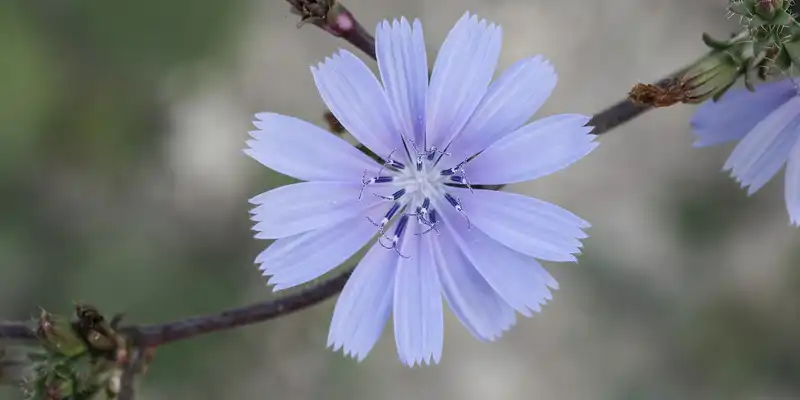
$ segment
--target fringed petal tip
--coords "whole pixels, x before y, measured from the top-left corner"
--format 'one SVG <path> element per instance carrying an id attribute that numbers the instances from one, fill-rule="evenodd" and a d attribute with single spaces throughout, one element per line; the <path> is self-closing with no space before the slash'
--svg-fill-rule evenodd
<path id="1" fill-rule="evenodd" d="M 405 365 L 410 368 L 414 368 L 418 367 L 421 368 L 433 366 L 439 363 L 441 358 L 441 355 L 428 354 L 428 355 L 413 359 L 407 359 L 399 358 L 400 361 Z"/>
<path id="2" fill-rule="evenodd" d="M 417 18 L 413 19 L 409 24 L 409 20 L 404 16 L 398 19 L 396 18 L 391 20 L 385 19 L 381 21 L 377 24 L 376 31 L 376 36 L 381 34 L 385 34 L 392 30 L 401 30 L 405 33 L 410 33 L 419 29 L 421 29 L 421 21 Z"/>
<path id="3" fill-rule="evenodd" d="M 346 348 L 344 343 L 340 341 L 336 341 L 332 342 L 329 341 L 327 347 L 331 349 L 334 353 L 341 351 L 342 355 L 348 358 L 354 359 L 357 363 L 361 363 L 365 359 L 369 352 L 369 349 L 365 351 L 357 349 L 350 348 Z"/>

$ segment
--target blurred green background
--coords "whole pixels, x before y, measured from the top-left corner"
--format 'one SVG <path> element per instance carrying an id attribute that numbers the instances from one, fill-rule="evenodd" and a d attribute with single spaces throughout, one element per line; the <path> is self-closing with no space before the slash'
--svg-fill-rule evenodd
<path id="1" fill-rule="evenodd" d="M 307 67 L 344 44 L 309 26 L 298 31 L 285 1 L 107 1 L 7 0 L 0 3 L 0 253 L 0 316 L 10 320 L 29 319 L 41 308 L 69 314 L 73 300 L 97 305 L 106 314 L 125 312 L 128 323 L 156 322 L 243 305 L 273 296 L 251 261 L 265 245 L 251 238 L 247 198 L 285 181 L 241 154 L 252 113 L 267 110 L 294 115 L 323 125 L 322 109 Z M 531 399 L 800 399 L 800 254 L 797 229 L 790 229 L 782 201 L 782 178 L 751 199 L 720 171 L 727 149 L 694 150 L 687 125 L 691 107 L 655 111 L 603 138 L 601 149 L 568 171 L 509 189 L 557 202 L 594 223 L 580 265 L 547 265 L 563 287 L 542 315 L 523 320 L 500 343 L 486 344 L 475 341 L 448 315 L 444 359 L 438 367 L 409 370 L 396 361 L 390 328 L 367 360 L 360 364 L 324 349 L 332 302 L 265 324 L 173 344 L 158 350 L 139 399 Z M 653 80 L 689 62 L 704 50 L 699 36 L 704 30 L 722 36 L 736 27 L 724 19 L 726 1 L 605 0 L 600 2 L 523 0 L 352 0 L 345 3 L 368 28 L 384 18 L 419 17 L 424 21 L 431 59 L 450 26 L 467 8 L 504 26 L 503 68 L 519 58 L 540 52 L 553 61 L 560 74 L 560 85 L 540 115 L 562 112 L 593 113 L 623 96 L 634 83 Z M 19 399 L 17 391 L 3 388 L 0 398 Z"/>

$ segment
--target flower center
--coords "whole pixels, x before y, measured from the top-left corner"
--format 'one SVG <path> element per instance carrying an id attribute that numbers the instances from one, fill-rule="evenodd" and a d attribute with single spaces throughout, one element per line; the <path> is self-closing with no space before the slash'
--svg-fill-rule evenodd
<path id="1" fill-rule="evenodd" d="M 469 230 L 469 221 L 458 198 L 454 197 L 446 190 L 449 185 L 466 187 L 472 190 L 463 168 L 469 160 L 465 160 L 454 167 L 446 169 L 437 168 L 438 163 L 442 157 L 450 156 L 450 154 L 438 150 L 434 147 L 420 152 L 414 145 L 414 152 L 409 154 L 405 164 L 393 159 L 394 151 L 389 155 L 376 176 L 366 180 L 367 170 L 362 177 L 362 188 L 359 201 L 368 185 L 383 183 L 397 189 L 390 195 L 372 194 L 392 204 L 379 222 L 366 217 L 379 229 L 380 236 L 378 241 L 384 248 L 393 249 L 402 257 L 409 258 L 400 253 L 398 245 L 408 225 L 409 219 L 414 218 L 421 227 L 418 236 L 432 231 L 439 234 L 437 226 L 440 222 L 436 208 L 446 203 L 462 215 L 467 221 Z M 392 237 L 388 236 L 385 231 L 387 225 L 397 217 Z"/>

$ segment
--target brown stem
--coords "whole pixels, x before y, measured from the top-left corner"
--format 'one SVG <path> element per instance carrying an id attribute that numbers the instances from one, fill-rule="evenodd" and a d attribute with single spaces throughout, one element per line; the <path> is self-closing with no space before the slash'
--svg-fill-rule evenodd
<path id="1" fill-rule="evenodd" d="M 603 134 L 639 116 L 645 112 L 650 110 L 654 107 L 651 105 L 638 104 L 626 97 L 626 98 L 595 114 L 587 124 L 594 127 L 592 134 L 599 135 Z M 665 88 L 673 82 L 675 77 L 681 74 L 686 69 L 682 69 L 652 84 L 658 87 Z"/>
<path id="2" fill-rule="evenodd" d="M 0 339 L 5 340 L 10 340 L 29 341 L 38 340 L 34 332 L 28 324 L 21 322 L 2 322 L 0 325 Z"/>
<path id="3" fill-rule="evenodd" d="M 120 379 L 120 390 L 118 400 L 135 400 L 135 394 L 136 374 L 142 370 L 144 362 L 146 358 L 146 348 L 142 346 L 132 348 L 129 354 Z"/>
<path id="4" fill-rule="evenodd" d="M 216 314 L 192 317 L 170 323 L 123 328 L 123 332 L 132 333 L 133 339 L 136 345 L 152 347 L 193 337 L 201 334 L 219 331 L 257 323 L 272 319 L 313 306 L 335 295 L 341 291 L 350 276 L 352 268 L 332 278 L 314 285 L 309 286 L 297 292 L 276 299 L 224 311 Z"/>

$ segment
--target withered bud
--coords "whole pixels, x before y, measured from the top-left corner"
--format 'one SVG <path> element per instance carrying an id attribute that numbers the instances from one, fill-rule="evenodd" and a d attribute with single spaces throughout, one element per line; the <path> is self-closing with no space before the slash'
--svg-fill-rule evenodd
<path id="1" fill-rule="evenodd" d="M 122 346 L 122 339 L 100 313 L 96 308 L 88 305 L 80 304 L 75 304 L 77 321 L 76 324 L 78 332 L 88 344 L 90 349 L 96 352 L 108 353 L 109 358 L 115 358 L 117 350 Z"/>
<path id="2" fill-rule="evenodd" d="M 342 134 L 345 130 L 345 129 L 338 119 L 329 111 L 324 113 L 324 118 L 328 126 L 328 130 L 336 134 Z"/>
<path id="3" fill-rule="evenodd" d="M 335 0 L 291 0 L 292 8 L 292 13 L 302 16 L 298 26 L 299 27 L 307 23 L 313 24 L 335 36 L 342 37 L 356 28 L 356 22 L 352 14 L 343 6 Z"/>
<path id="4" fill-rule="evenodd" d="M 770 18 L 775 15 L 775 11 L 776 12 L 784 7 L 784 0 L 757 0 L 755 5 L 755 9 L 758 14 L 768 18 Z"/>
<path id="5" fill-rule="evenodd" d="M 692 102 L 691 94 L 687 87 L 686 83 L 678 79 L 673 79 L 668 84 L 664 85 L 645 84 L 641 83 L 635 85 L 628 94 L 629 99 L 636 104 L 650 106 L 658 108 L 671 106 L 678 103 L 685 103 Z"/>
<path id="6" fill-rule="evenodd" d="M 727 52 L 717 51 L 712 51 L 689 68 L 681 75 L 657 85 L 647 84 L 636 84 L 629 94 L 629 99 L 638 104 L 656 107 L 667 107 L 678 103 L 693 104 L 702 102 L 710 98 L 717 99 L 729 89 L 744 72 L 744 68 L 737 65 L 734 59 Z"/>

